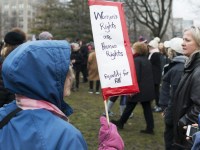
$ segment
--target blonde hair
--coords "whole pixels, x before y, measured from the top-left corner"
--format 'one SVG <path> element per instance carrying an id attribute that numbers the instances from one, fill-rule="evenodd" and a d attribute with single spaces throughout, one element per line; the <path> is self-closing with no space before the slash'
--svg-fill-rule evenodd
<path id="1" fill-rule="evenodd" d="M 70 65 L 68 70 L 64 84 L 64 89 L 63 94 L 64 98 L 65 96 L 69 96 L 71 92 L 71 88 L 74 80 L 75 78 L 73 70 L 71 65 Z"/>
<path id="2" fill-rule="evenodd" d="M 75 77 L 74 71 L 72 67 L 72 64 L 71 66 L 70 64 L 69 69 L 67 73 L 67 77 L 68 76 L 71 78 L 72 82 L 74 81 Z"/>
<path id="3" fill-rule="evenodd" d="M 187 28 L 182 32 L 190 31 L 192 35 L 192 36 L 194 39 L 194 40 L 196 43 L 198 47 L 199 50 L 200 48 L 200 27 L 194 26 L 189 27 L 191 28 Z"/>
<path id="4" fill-rule="evenodd" d="M 5 58 L 19 45 L 14 45 L 4 44 L 3 49 L 2 47 L 1 54 L 2 58 L 6 59 Z"/>

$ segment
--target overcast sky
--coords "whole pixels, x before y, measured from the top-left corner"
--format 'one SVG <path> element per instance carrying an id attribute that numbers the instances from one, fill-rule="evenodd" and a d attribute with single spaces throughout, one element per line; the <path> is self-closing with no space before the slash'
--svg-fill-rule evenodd
<path id="1" fill-rule="evenodd" d="M 186 20 L 194 20 L 194 22 L 196 25 L 200 25 L 200 21 L 199 17 L 198 17 L 200 13 L 200 9 L 197 10 L 194 5 L 196 5 L 200 6 L 200 1 L 198 0 L 173 0 L 174 4 L 173 2 L 173 17 L 178 18 L 182 18 Z M 197 11 L 194 11 L 195 10 Z"/>

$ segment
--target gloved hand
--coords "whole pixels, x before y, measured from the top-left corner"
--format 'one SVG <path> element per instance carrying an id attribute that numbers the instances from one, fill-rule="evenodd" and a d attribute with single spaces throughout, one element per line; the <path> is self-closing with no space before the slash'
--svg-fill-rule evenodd
<path id="1" fill-rule="evenodd" d="M 100 119 L 101 127 L 99 131 L 99 138 L 98 136 L 99 142 L 99 146 L 98 150 L 124 150 L 124 143 L 122 139 L 117 130 L 117 128 L 114 124 L 110 122 L 110 125 L 108 125 L 106 118 L 103 116 L 101 116 Z"/>

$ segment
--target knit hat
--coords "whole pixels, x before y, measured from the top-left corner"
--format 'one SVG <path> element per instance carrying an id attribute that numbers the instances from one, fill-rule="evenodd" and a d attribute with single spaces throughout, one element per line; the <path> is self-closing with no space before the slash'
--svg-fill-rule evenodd
<path id="1" fill-rule="evenodd" d="M 154 48 L 158 48 L 159 42 L 160 42 L 160 38 L 159 37 L 155 37 L 154 39 L 150 41 L 148 45 Z"/>
<path id="2" fill-rule="evenodd" d="M 181 53 L 182 55 L 183 51 L 182 47 L 183 39 L 181 38 L 176 37 L 174 38 L 173 38 L 169 41 L 165 41 L 164 44 L 165 47 L 170 48 L 178 53 Z"/>
<path id="3" fill-rule="evenodd" d="M 52 34 L 46 31 L 45 31 L 39 34 L 39 40 L 51 40 L 53 38 Z"/>
<path id="4" fill-rule="evenodd" d="M 20 34 L 16 32 L 10 31 L 12 32 L 9 32 L 5 35 L 4 40 L 4 41 L 6 44 L 15 45 L 19 45 L 23 43 L 24 43 L 24 37 Z"/>
<path id="5" fill-rule="evenodd" d="M 72 49 L 74 51 L 78 51 L 80 48 L 79 44 L 77 43 L 71 43 Z"/>
<path id="6" fill-rule="evenodd" d="M 139 36 L 139 37 L 138 41 L 141 42 L 146 43 L 147 41 L 143 36 Z"/>

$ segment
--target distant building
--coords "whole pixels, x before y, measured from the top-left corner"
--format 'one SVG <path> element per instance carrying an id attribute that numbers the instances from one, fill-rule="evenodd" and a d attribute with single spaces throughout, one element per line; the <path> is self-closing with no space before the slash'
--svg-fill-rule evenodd
<path id="1" fill-rule="evenodd" d="M 173 37 L 182 37 L 183 36 L 182 33 L 183 35 L 183 31 L 186 27 L 187 28 L 191 26 L 194 25 L 194 21 L 192 20 L 183 20 L 183 18 L 173 18 L 173 23 L 172 27 L 173 31 Z"/>
<path id="2" fill-rule="evenodd" d="M 37 12 L 38 14 L 37 8 L 43 4 L 44 4 L 45 1 L 43 0 L 0 0 L 0 41 L 4 35 L 14 27 L 18 27 L 28 34 L 30 34 L 31 31 L 30 31 L 33 25 L 33 21 L 35 18 Z M 66 3 L 72 1 L 70 0 L 58 0 L 59 2 Z"/>
<path id="3" fill-rule="evenodd" d="M 192 20 L 183 20 L 182 23 L 183 30 L 186 28 L 188 28 L 194 25 L 194 21 Z"/>
<path id="4" fill-rule="evenodd" d="M 14 27 L 18 27 L 20 28 L 27 33 L 29 33 L 29 29 L 31 28 L 31 24 L 36 12 L 36 6 L 37 4 L 43 2 L 40 0 L 2 0 L 0 1 L 1 5 L 0 3 L 1 10 L 0 8 L 1 20 L 1 31 L 0 35 L 2 38 L 5 34 L 7 32 Z"/>

